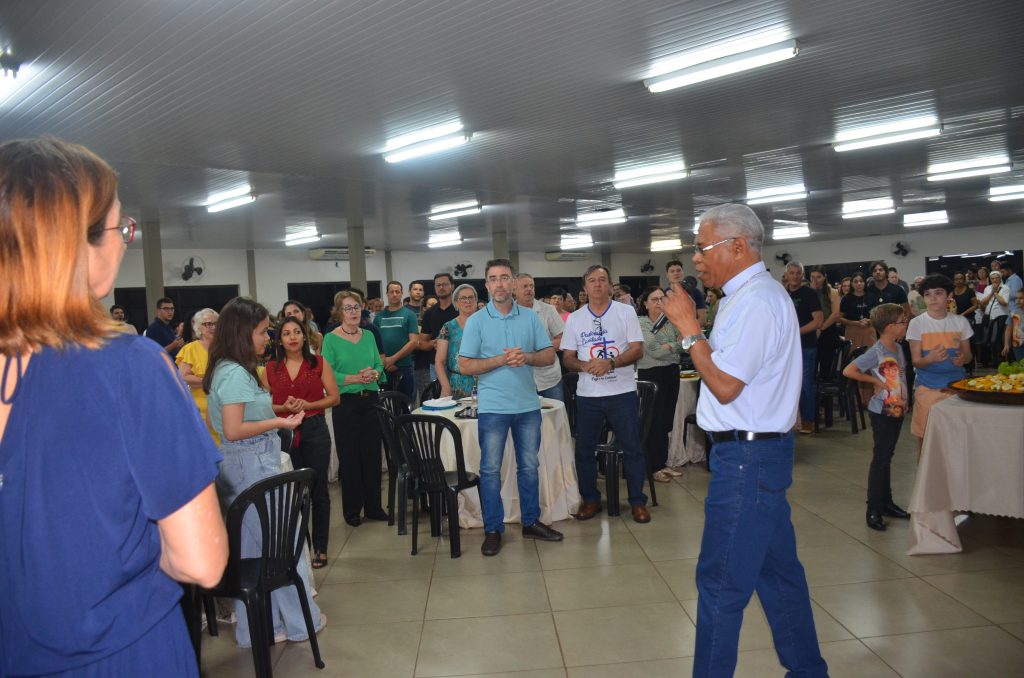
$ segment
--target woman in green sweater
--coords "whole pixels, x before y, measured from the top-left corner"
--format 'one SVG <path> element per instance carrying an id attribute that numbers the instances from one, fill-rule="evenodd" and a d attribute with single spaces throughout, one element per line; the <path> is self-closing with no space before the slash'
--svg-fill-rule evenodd
<path id="1" fill-rule="evenodd" d="M 340 389 L 340 402 L 332 411 L 341 487 L 343 516 L 348 525 L 359 526 L 363 519 L 387 520 L 387 514 L 381 506 L 381 435 L 374 407 L 378 403 L 379 379 L 383 372 L 383 367 L 373 334 L 360 328 L 362 300 L 355 292 L 345 291 L 336 296 L 336 312 L 342 323 L 325 336 L 322 351 L 323 358 L 333 371 Z"/>

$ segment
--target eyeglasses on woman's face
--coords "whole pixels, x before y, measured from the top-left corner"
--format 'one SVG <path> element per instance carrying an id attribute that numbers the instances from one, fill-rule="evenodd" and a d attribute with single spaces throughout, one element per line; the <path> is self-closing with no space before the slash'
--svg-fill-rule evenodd
<path id="1" fill-rule="evenodd" d="M 215 322 L 217 321 L 206 321 L 201 323 L 201 326 L 208 329 L 212 329 L 216 328 L 217 323 Z"/>
<path id="2" fill-rule="evenodd" d="M 103 229 L 104 230 L 119 230 L 123 241 L 126 244 L 133 242 L 137 224 L 133 217 L 122 215 L 117 226 Z"/>
<path id="3" fill-rule="evenodd" d="M 476 297 L 471 295 L 461 295 L 455 299 L 460 303 L 476 303 Z"/>
<path id="4" fill-rule="evenodd" d="M 652 296 L 647 297 L 647 301 L 652 303 L 659 304 L 663 303 L 665 299 L 665 295 L 657 296 Z"/>
<path id="5" fill-rule="evenodd" d="M 341 310 L 345 313 L 352 313 L 361 311 L 361 306 L 355 305 L 342 305 Z"/>

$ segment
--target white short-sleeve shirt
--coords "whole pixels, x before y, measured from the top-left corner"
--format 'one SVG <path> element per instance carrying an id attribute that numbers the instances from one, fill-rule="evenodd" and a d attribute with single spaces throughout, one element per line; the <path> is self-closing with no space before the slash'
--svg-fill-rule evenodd
<path id="1" fill-rule="evenodd" d="M 636 311 L 630 306 L 611 300 L 607 309 L 599 316 L 595 315 L 587 305 L 570 314 L 566 322 L 560 346 L 562 350 L 575 351 L 580 362 L 588 362 L 594 358 L 615 358 L 628 349 L 630 343 L 643 341 L 643 336 Z M 637 390 L 633 366 L 614 369 L 602 377 L 596 377 L 584 372 L 580 372 L 576 395 L 584 397 L 597 397 L 615 395 Z"/>
<path id="2" fill-rule="evenodd" d="M 736 275 L 722 287 L 726 295 L 719 303 L 713 332 L 709 340 L 713 361 L 718 368 L 743 382 L 745 386 L 733 401 L 722 404 L 702 382 L 697 410 L 698 425 L 707 431 L 743 430 L 757 432 L 789 432 L 795 423 L 802 378 L 802 357 L 798 322 L 794 306 L 784 287 L 770 276 L 763 262 L 759 261 Z"/>
<path id="3" fill-rule="evenodd" d="M 552 340 L 564 332 L 564 323 L 554 307 L 540 300 L 535 300 L 531 309 L 537 314 L 549 336 Z M 557 359 L 551 365 L 533 368 L 534 379 L 538 391 L 542 391 L 556 386 L 561 380 L 561 367 Z"/>

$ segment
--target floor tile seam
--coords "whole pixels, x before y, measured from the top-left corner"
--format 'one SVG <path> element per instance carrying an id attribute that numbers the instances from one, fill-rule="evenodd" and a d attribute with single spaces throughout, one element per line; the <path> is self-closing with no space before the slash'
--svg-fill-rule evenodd
<path id="1" fill-rule="evenodd" d="M 640 663 L 678 659 L 685 659 L 695 656 L 692 650 L 690 653 L 678 654 L 650 659 L 640 659 L 627 662 L 601 663 L 579 664 L 566 664 L 566 669 L 583 669 L 589 667 L 600 667 Z"/>
<path id="2" fill-rule="evenodd" d="M 606 569 L 616 567 L 636 567 L 641 565 L 650 564 L 656 571 L 657 569 L 653 561 L 648 560 L 646 563 L 629 563 L 617 565 L 588 565 L 576 567 L 562 568 L 558 568 L 551 570 L 542 570 L 542 572 L 563 572 L 567 570 L 587 570 L 589 571 L 601 569 Z"/>
<path id="3" fill-rule="evenodd" d="M 438 555 L 438 551 L 435 551 L 434 560 L 431 566 L 427 580 L 427 595 L 424 597 L 422 615 L 420 623 L 420 632 L 417 641 L 415 656 L 412 669 L 412 678 L 416 677 L 418 672 L 418 668 L 424 635 L 426 631 L 427 621 L 426 617 L 432 583 Z"/>
<path id="4" fill-rule="evenodd" d="M 923 583 L 951 600 L 964 607 L 983 619 L 994 625 L 998 625 L 999 622 L 994 621 L 989 617 L 954 595 L 940 588 L 935 584 L 919 576 Z M 1004 622 L 1007 623 L 1015 623 L 1013 622 Z M 1020 621 L 1024 621 L 1023 617 Z"/>
<path id="5" fill-rule="evenodd" d="M 940 628 L 935 628 L 911 631 L 898 632 L 874 635 L 855 636 L 857 639 L 862 641 L 879 639 L 884 638 L 892 638 L 919 635 L 942 632 L 978 629 L 996 628 L 1011 637 L 1014 637 L 997 624 L 990 623 L 988 624 L 975 624 L 963 626 L 944 626 Z"/>
<path id="6" fill-rule="evenodd" d="M 960 570 L 945 572 L 936 572 L 924 574 L 914 573 L 916 577 L 920 578 L 959 575 L 968 575 L 991 572 L 996 572 L 1004 570 L 1023 569 L 1019 566 L 1006 566 L 1002 567 L 988 566 L 984 566 L 977 569 Z M 905 570 L 907 568 L 901 565 Z"/>

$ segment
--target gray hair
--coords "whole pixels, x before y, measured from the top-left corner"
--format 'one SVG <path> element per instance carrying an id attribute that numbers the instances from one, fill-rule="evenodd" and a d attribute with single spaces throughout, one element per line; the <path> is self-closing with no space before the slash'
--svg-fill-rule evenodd
<path id="1" fill-rule="evenodd" d="M 714 223 L 719 230 L 719 235 L 742 237 L 753 251 L 760 253 L 764 240 L 764 227 L 757 215 L 747 205 L 737 204 L 723 204 L 710 209 L 701 216 L 700 224 L 707 222 Z"/>
<path id="2" fill-rule="evenodd" d="M 530 273 L 522 272 L 515 275 L 515 280 L 519 280 L 525 278 L 529 278 L 530 280 L 534 280 L 534 278 Z"/>
<path id="3" fill-rule="evenodd" d="M 805 267 L 801 262 L 797 261 L 792 261 L 786 264 L 786 269 L 794 268 L 799 270 L 802 276 L 805 271 Z"/>
<path id="4" fill-rule="evenodd" d="M 471 285 L 467 283 L 464 283 L 457 286 L 453 292 L 453 299 L 457 299 L 459 295 L 462 290 L 468 290 L 472 292 L 474 297 L 478 299 L 478 295 L 476 289 Z"/>
<path id="5" fill-rule="evenodd" d="M 219 314 L 211 308 L 205 308 L 198 311 L 193 315 L 191 323 L 194 337 L 198 339 L 201 335 L 201 325 L 205 318 L 212 315 L 214 319 L 218 318 Z"/>

